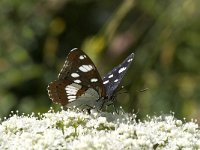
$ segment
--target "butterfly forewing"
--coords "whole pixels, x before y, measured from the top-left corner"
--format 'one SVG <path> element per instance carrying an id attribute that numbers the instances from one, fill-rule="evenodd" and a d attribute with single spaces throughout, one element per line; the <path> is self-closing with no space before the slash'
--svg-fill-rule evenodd
<path id="1" fill-rule="evenodd" d="M 120 83 L 128 68 L 133 60 L 134 56 L 133 52 L 132 54 L 131 54 L 119 65 L 114 68 L 113 69 L 113 70 L 106 74 L 103 79 L 103 83 L 105 87 L 106 91 L 106 95 L 108 96 L 109 99 L 113 94 L 113 93 Z"/>
<path id="2" fill-rule="evenodd" d="M 59 104 L 65 105 L 69 103 L 77 100 L 82 101 L 84 101 L 80 99 L 88 100 L 93 99 L 93 102 L 101 97 L 105 97 L 106 95 L 105 86 L 104 88 L 103 82 L 95 66 L 89 57 L 82 51 L 78 49 L 72 49 L 68 55 L 63 67 L 60 72 L 58 76 L 58 80 L 55 81 L 49 84 L 48 89 L 49 96 L 52 100 L 54 102 L 61 103 Z"/>

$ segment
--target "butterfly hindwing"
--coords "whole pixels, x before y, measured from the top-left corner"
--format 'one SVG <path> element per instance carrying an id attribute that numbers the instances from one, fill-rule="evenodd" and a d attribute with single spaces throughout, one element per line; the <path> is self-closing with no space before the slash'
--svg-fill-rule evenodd
<path id="1" fill-rule="evenodd" d="M 64 106 L 67 105 L 67 104 L 70 100 L 71 97 L 68 97 L 65 89 L 67 85 L 71 85 L 73 83 L 68 80 L 57 80 L 55 81 L 54 81 L 49 84 L 47 90 L 48 88 L 48 94 L 50 98 L 54 103 L 58 103 Z M 73 91 L 71 95 L 68 96 L 76 96 L 76 93 L 74 93 L 78 91 L 76 90 L 80 90 L 77 88 L 75 89 L 78 89 Z"/>
<path id="2" fill-rule="evenodd" d="M 113 69 L 113 70 L 106 74 L 103 79 L 103 83 L 105 87 L 106 91 L 106 95 L 107 95 L 109 99 L 113 94 L 113 93 L 120 83 L 126 72 L 128 68 L 133 60 L 134 56 L 133 52 L 132 54 L 131 54 L 119 65 L 114 68 Z"/>

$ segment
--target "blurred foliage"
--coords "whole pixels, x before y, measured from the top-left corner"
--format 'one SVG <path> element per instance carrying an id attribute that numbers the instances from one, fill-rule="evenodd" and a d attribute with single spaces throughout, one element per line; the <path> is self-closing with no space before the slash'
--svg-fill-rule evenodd
<path id="1" fill-rule="evenodd" d="M 30 0 L 0 0 L 0 30 L 1 34 L 0 39 L 0 117 L 5 116 L 12 110 L 18 110 L 25 113 L 36 112 L 46 112 L 52 104 L 48 97 L 46 89 L 48 83 L 56 79 L 58 73 L 61 68 L 70 49 L 77 47 L 82 48 L 92 59 L 97 66 L 101 75 L 103 75 L 121 62 L 127 56 L 133 51 L 135 54 L 135 60 L 123 81 L 123 85 L 127 85 L 128 94 L 119 95 L 118 102 L 127 111 L 135 110 L 141 118 L 148 114 L 156 114 L 174 112 L 176 117 L 196 118 L 200 119 L 200 41 L 200 12 L 199 8 L 200 4 L 200 0 L 147 0 L 109 0 L 111 1 L 104 0 L 100 1 L 94 0 L 42 0 L 38 1 Z M 140 89 L 148 88 L 147 92 L 138 92 Z"/>

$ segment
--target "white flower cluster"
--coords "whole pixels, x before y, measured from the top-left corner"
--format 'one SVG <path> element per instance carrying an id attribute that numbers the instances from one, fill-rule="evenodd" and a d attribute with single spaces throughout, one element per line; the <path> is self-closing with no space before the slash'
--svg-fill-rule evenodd
<path id="1" fill-rule="evenodd" d="M 193 121 L 189 122 L 178 120 L 173 117 L 173 115 L 156 117 L 151 118 L 149 117 L 143 121 L 136 121 L 136 116 L 125 113 L 117 114 L 102 112 L 92 112 L 88 114 L 78 110 L 67 110 L 63 110 L 59 112 L 55 112 L 52 110 L 44 114 L 37 117 L 33 114 L 28 116 L 23 115 L 21 116 L 14 114 L 0 123 L 0 150 L 7 149 L 32 150 L 53 149 L 67 149 L 80 150 L 84 149 L 91 150 L 97 149 L 110 150 L 122 150 L 126 149 L 143 150 L 154 150 L 167 149 L 171 150 L 186 149 L 200 149 L 200 131 L 197 123 Z"/>

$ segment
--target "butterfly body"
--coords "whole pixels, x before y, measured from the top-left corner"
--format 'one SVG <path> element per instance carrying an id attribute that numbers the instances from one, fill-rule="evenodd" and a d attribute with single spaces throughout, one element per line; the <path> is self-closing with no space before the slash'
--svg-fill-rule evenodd
<path id="1" fill-rule="evenodd" d="M 107 103 L 113 100 L 113 95 L 115 90 L 118 86 L 126 71 L 130 64 L 133 59 L 133 53 L 126 58 L 123 63 L 116 67 L 111 71 L 102 79 L 101 78 L 95 66 L 91 60 L 84 52 L 80 50 L 75 48 L 76 49 L 72 49 L 68 55 L 63 67 L 58 75 L 58 79 L 50 83 L 47 88 L 49 97 L 53 102 L 58 103 L 64 106 L 73 107 L 73 106 L 82 108 L 89 107 L 93 108 L 100 109 Z"/>

